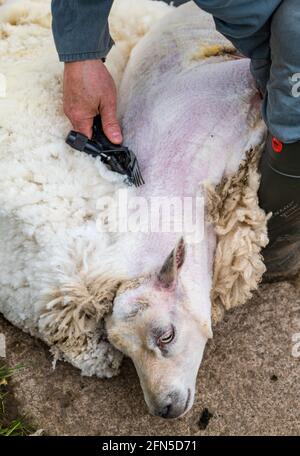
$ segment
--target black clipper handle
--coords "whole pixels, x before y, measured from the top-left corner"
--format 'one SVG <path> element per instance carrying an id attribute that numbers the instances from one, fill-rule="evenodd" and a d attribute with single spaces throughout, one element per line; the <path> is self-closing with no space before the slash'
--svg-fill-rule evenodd
<path id="1" fill-rule="evenodd" d="M 123 152 L 126 148 L 120 145 L 116 145 L 109 141 L 104 132 L 103 129 L 100 115 L 98 115 L 94 118 L 93 127 L 92 140 L 82 134 L 73 130 L 69 133 L 66 139 L 66 143 L 76 150 L 87 153 L 94 156 L 98 156 L 103 153 L 112 152 Z"/>
<path id="2" fill-rule="evenodd" d="M 71 130 L 66 139 L 66 143 L 75 149 L 81 152 L 84 152 L 94 157 L 100 157 L 101 161 L 112 171 L 130 177 L 130 154 L 127 148 L 111 143 L 105 135 L 103 131 L 100 115 L 98 115 L 94 118 L 93 129 L 93 135 L 91 140 L 81 133 Z"/>
<path id="3" fill-rule="evenodd" d="M 106 135 L 105 135 L 102 124 L 101 116 L 99 114 L 94 118 L 93 127 L 93 139 L 102 144 L 104 148 L 116 150 L 124 148 L 122 147 L 124 146 L 113 144 L 115 143 L 110 142 Z"/>
<path id="4" fill-rule="evenodd" d="M 104 133 L 100 115 L 98 115 L 94 118 L 93 129 L 93 134 L 91 140 L 83 134 L 72 130 L 68 135 L 66 139 L 66 143 L 75 149 L 81 152 L 84 152 L 94 157 L 100 157 L 101 161 L 112 171 L 127 176 L 128 183 L 138 186 L 144 183 L 138 164 L 136 157 L 133 152 L 123 145 L 116 145 L 110 142 Z"/>
<path id="5" fill-rule="evenodd" d="M 101 145 L 92 140 L 90 140 L 84 135 L 78 132 L 71 130 L 73 131 L 70 131 L 66 139 L 66 143 L 72 147 L 73 148 L 81 152 L 84 152 L 95 157 L 101 155 L 102 149 Z"/>

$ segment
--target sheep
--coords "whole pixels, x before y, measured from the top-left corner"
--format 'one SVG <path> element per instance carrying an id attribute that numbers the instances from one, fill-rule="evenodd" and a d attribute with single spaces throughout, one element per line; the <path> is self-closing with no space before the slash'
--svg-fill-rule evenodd
<path id="1" fill-rule="evenodd" d="M 50 43 L 49 31 L 45 25 L 31 22 L 13 30 L 10 24 L 2 24 L 0 33 L 7 35 L 1 48 L 5 55 L 3 71 L 10 83 L 7 98 L 2 100 L 0 137 L 2 141 L 0 171 L 4 178 L 1 183 L 0 228 L 1 275 L 0 310 L 12 323 L 48 343 L 55 358 L 69 361 L 86 375 L 109 377 L 118 373 L 123 353 L 131 357 L 136 367 L 150 412 L 167 418 L 179 417 L 192 407 L 195 389 L 195 380 L 207 340 L 212 336 L 212 326 L 222 319 L 225 310 L 244 303 L 258 285 L 265 270 L 260 251 L 267 243 L 267 215 L 258 207 L 257 192 L 259 181 L 257 163 L 264 139 L 265 129 L 259 113 L 260 100 L 250 73 L 248 60 L 240 58 L 230 44 L 215 31 L 211 18 L 190 3 L 177 9 L 143 0 L 137 9 L 143 20 L 142 5 L 147 13 L 145 36 L 138 41 L 138 33 L 122 32 L 107 61 L 118 85 L 120 118 L 126 143 L 138 156 L 146 184 L 140 189 L 128 189 L 96 160 L 68 149 L 62 140 L 69 127 L 60 110 L 61 69 Z M 198 196 L 205 200 L 205 211 L 201 212 L 204 238 L 187 242 L 187 233 L 114 232 L 99 215 L 102 201 L 117 203 L 120 193 L 125 192 L 129 200 L 137 198 Z M 120 0 L 112 11 L 111 22 L 119 23 L 126 0 Z M 21 60 L 17 75 L 13 66 L 17 54 Z M 24 83 L 21 88 L 17 82 L 21 70 Z M 134 2 L 127 0 L 127 8 Z"/>
<path id="2" fill-rule="evenodd" d="M 204 15 L 203 23 L 208 27 L 199 29 L 199 15 L 188 5 L 168 16 L 149 32 L 133 51 L 120 86 L 120 116 L 127 145 L 137 152 L 147 185 L 129 192 L 128 198 L 143 198 L 144 204 L 154 197 L 183 200 L 190 195 L 206 197 L 201 185 L 207 180 L 216 185 L 226 176 L 236 170 L 247 150 L 257 156 L 264 137 L 264 127 L 259 114 L 260 98 L 249 71 L 249 60 L 234 56 L 235 50 L 219 38 L 209 24 L 210 18 Z M 176 232 L 157 232 L 145 231 L 129 233 L 119 241 L 121 257 L 127 264 L 129 284 L 117 292 L 112 314 L 107 317 L 108 338 L 114 345 L 133 359 L 150 413 L 167 418 L 175 418 L 187 412 L 193 404 L 196 377 L 207 340 L 212 337 L 211 298 L 213 262 L 216 238 L 213 227 L 202 214 L 204 229 L 203 240 L 186 243 L 187 232 L 183 231 L 181 239 Z M 245 270 L 249 269 L 248 258 L 242 257 L 238 268 Z M 238 229 L 233 235 L 241 242 Z M 135 207 L 129 200 L 128 207 Z M 138 280 L 133 286 L 131 280 Z"/>

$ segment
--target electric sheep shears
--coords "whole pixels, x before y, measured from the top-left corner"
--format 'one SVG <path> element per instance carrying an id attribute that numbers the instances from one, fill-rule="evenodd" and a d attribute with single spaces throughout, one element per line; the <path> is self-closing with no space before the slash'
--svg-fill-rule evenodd
<path id="1" fill-rule="evenodd" d="M 129 185 L 134 185 L 138 187 L 144 184 L 144 182 L 136 156 L 132 151 L 123 145 L 117 145 L 110 142 L 104 133 L 100 115 L 98 115 L 94 118 L 93 129 L 93 134 L 91 140 L 86 136 L 78 132 L 71 130 L 66 139 L 66 143 L 78 151 L 84 152 L 94 157 L 99 157 L 109 170 L 125 176 L 125 182 Z"/>

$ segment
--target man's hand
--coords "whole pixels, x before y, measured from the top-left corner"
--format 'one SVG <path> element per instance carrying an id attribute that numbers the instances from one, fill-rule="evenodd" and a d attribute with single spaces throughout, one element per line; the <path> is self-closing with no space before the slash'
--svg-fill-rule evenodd
<path id="1" fill-rule="evenodd" d="M 116 88 L 112 78 L 105 66 L 101 60 L 87 60 L 83 61 L 65 63 L 64 78 L 64 112 L 71 122 L 75 130 L 91 138 L 93 121 L 94 117 L 100 113 L 105 134 L 112 143 L 119 144 L 123 141 L 121 131 L 116 115 Z"/>

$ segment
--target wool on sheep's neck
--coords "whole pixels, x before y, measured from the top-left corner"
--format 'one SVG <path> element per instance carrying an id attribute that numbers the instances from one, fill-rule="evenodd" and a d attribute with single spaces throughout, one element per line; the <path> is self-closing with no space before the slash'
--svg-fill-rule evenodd
<path id="1" fill-rule="evenodd" d="M 249 151 L 241 164 L 237 173 L 225 179 L 215 188 L 207 183 L 207 209 L 209 217 L 214 225 L 217 238 L 217 247 L 215 253 L 212 289 L 211 293 L 212 305 L 212 314 L 213 324 L 217 323 L 223 318 L 225 311 L 243 304 L 251 298 L 253 291 L 257 289 L 259 284 L 266 269 L 264 263 L 261 251 L 268 243 L 267 224 L 270 215 L 266 215 L 264 211 L 259 207 L 257 193 L 260 181 L 260 176 L 258 172 L 258 163 L 264 144 Z"/>

